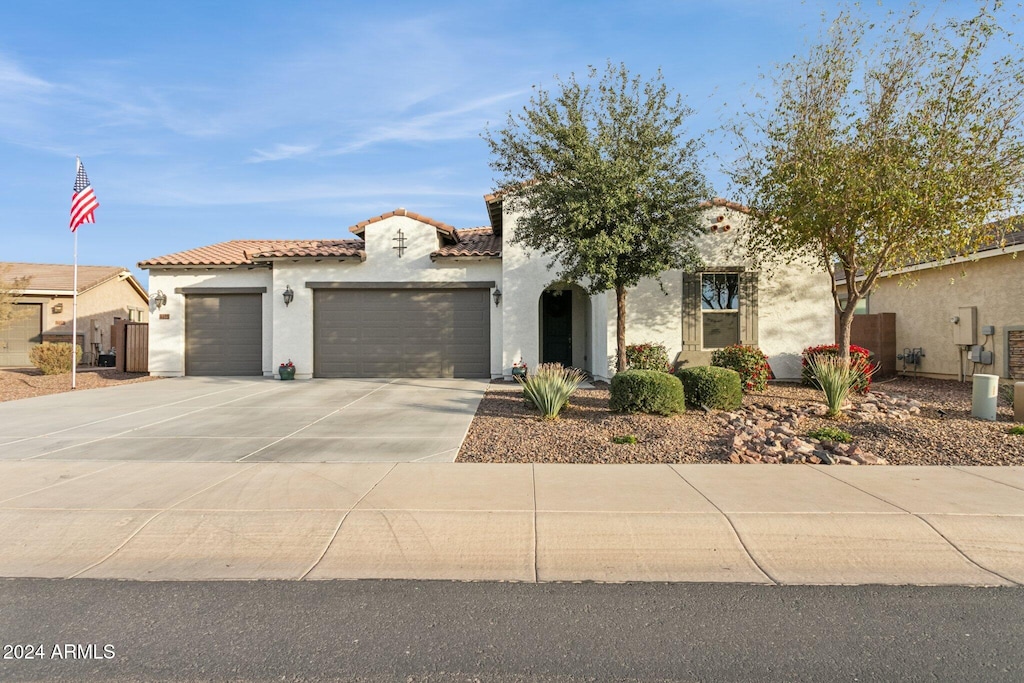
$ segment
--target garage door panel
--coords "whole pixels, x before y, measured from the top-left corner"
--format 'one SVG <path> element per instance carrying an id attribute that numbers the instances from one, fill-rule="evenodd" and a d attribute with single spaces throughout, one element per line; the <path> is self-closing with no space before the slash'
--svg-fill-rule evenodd
<path id="1" fill-rule="evenodd" d="M 196 295 L 187 295 L 186 304 L 186 375 L 241 376 L 262 376 L 262 294 L 236 294 Z"/>
<path id="2" fill-rule="evenodd" d="M 314 295 L 315 375 L 322 377 L 489 377 L 489 290 L 361 290 L 317 290 Z"/>
<path id="3" fill-rule="evenodd" d="M 26 367 L 31 365 L 29 354 L 32 348 L 40 344 L 42 340 L 42 304 L 28 304 L 18 303 L 15 308 L 15 317 L 5 326 L 0 331 L 0 367 Z"/>

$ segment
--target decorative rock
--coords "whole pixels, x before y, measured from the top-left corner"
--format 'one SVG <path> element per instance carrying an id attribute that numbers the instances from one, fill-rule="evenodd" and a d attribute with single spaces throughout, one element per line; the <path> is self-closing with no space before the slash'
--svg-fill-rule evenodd
<path id="1" fill-rule="evenodd" d="M 842 456 L 837 456 L 835 459 L 837 463 L 847 465 L 859 465 L 858 461 L 850 457 Z"/>
<path id="2" fill-rule="evenodd" d="M 822 459 L 815 455 L 811 455 L 805 458 L 807 459 L 801 461 L 803 461 L 812 464 L 822 464 Z"/>

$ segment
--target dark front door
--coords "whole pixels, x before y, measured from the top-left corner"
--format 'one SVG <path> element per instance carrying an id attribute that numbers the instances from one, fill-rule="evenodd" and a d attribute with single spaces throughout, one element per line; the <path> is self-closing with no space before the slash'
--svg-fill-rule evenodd
<path id="1" fill-rule="evenodd" d="M 565 366 L 572 366 L 572 293 L 568 291 L 545 291 L 542 296 L 542 327 L 543 331 L 542 348 L 542 363 L 559 363 Z"/>

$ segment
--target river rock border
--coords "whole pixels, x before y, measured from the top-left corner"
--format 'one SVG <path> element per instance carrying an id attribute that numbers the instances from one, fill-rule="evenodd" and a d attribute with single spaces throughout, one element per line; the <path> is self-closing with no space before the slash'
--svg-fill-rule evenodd
<path id="1" fill-rule="evenodd" d="M 727 454 L 724 458 L 734 463 L 763 464 L 805 464 L 878 465 L 889 464 L 886 460 L 855 445 L 799 436 L 801 422 L 809 416 L 822 417 L 828 412 L 825 405 L 793 407 L 755 403 L 739 411 L 721 414 L 716 419 L 727 428 Z M 862 421 L 905 420 L 921 413 L 921 405 L 918 401 L 896 397 L 877 391 L 868 394 L 857 403 L 844 405 L 844 414 L 853 419 Z"/>

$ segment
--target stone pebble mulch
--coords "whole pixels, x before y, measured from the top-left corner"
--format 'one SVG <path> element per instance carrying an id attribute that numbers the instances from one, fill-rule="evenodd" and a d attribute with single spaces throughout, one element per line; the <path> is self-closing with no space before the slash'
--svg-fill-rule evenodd
<path id="1" fill-rule="evenodd" d="M 730 448 L 727 458 L 734 463 L 857 465 L 885 465 L 888 461 L 856 445 L 798 435 L 805 432 L 804 424 L 808 416 L 821 417 L 827 415 L 827 408 L 823 405 L 788 406 L 776 404 L 754 403 L 745 408 L 716 418 L 719 423 L 728 429 L 726 434 Z M 883 392 L 871 392 L 856 404 L 848 403 L 844 406 L 844 416 L 849 419 L 874 421 L 895 420 L 906 420 L 921 413 L 921 403 L 917 400 L 891 396 Z"/>

